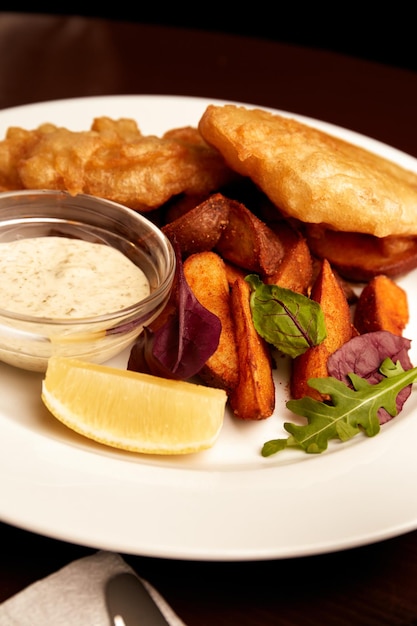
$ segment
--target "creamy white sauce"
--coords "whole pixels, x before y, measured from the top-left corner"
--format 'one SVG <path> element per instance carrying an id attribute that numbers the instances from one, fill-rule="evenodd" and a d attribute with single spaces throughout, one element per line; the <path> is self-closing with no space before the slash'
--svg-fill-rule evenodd
<path id="1" fill-rule="evenodd" d="M 150 292 L 149 283 L 143 271 L 119 251 L 107 245 L 63 237 L 37 237 L 0 243 L 0 308 L 20 314 L 57 319 L 73 319 L 108 314 L 130 306 L 145 298 Z"/>

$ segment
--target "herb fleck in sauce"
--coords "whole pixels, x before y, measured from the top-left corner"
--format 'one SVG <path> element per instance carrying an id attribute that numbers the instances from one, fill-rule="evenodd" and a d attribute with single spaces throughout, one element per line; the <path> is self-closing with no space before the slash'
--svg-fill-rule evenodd
<path id="1" fill-rule="evenodd" d="M 107 245 L 63 237 L 35 237 L 0 244 L 0 307 L 16 313 L 34 316 L 40 316 L 54 319 L 79 318 L 101 315 L 117 311 L 134 304 L 149 295 L 150 291 L 148 280 L 142 270 L 119 251 Z"/>

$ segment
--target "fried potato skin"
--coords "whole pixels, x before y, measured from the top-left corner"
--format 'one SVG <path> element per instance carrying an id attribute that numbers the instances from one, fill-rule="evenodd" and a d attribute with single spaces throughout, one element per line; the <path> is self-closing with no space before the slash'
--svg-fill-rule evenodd
<path id="1" fill-rule="evenodd" d="M 330 353 L 332 353 L 339 348 L 351 338 L 352 334 L 352 325 L 350 309 L 346 296 L 329 262 L 325 259 L 322 263 L 322 267 L 313 285 L 311 292 L 311 299 L 319 303 L 323 312 L 326 324 L 327 336 L 324 341 Z"/>
<path id="2" fill-rule="evenodd" d="M 328 376 L 327 361 L 330 355 L 329 348 L 323 343 L 308 349 L 305 353 L 295 358 L 291 365 L 290 390 L 291 397 L 294 399 L 299 399 L 303 397 L 308 396 L 316 400 L 321 401 L 325 399 L 319 392 L 308 385 L 308 379 L 318 377 L 323 378 Z"/>
<path id="3" fill-rule="evenodd" d="M 332 270 L 340 285 L 345 294 L 347 300 L 349 305 L 355 305 L 358 299 L 358 296 L 352 284 L 341 276 L 335 269 L 332 264 Z M 312 285 L 321 270 L 322 260 L 315 257 L 313 257 L 313 268 Z"/>
<path id="4" fill-rule="evenodd" d="M 253 180 L 285 215 L 308 223 L 323 224 L 335 230 L 360 232 L 382 237 L 389 235 L 417 235 L 417 174 L 406 169 L 376 154 L 293 119 L 263 110 L 234 105 L 209 105 L 199 121 L 199 129 L 204 139 L 219 150 L 231 168 Z"/>
<path id="5" fill-rule="evenodd" d="M 229 199 L 228 223 L 221 236 L 216 246 L 216 251 L 226 260 L 246 270 L 259 273 L 264 276 L 272 275 L 278 268 L 284 255 L 284 247 L 279 237 L 261 220 L 250 211 L 243 203 Z"/>
<path id="6" fill-rule="evenodd" d="M 188 284 L 195 296 L 203 306 L 216 315 L 221 321 L 221 331 L 218 348 L 208 360 L 199 373 L 200 377 L 210 386 L 224 389 L 229 394 L 237 386 L 239 373 L 234 324 L 231 308 L 229 285 L 224 262 L 214 251 L 205 251 L 188 256 L 183 264 L 184 274 Z"/>
<path id="7" fill-rule="evenodd" d="M 226 273 L 230 288 L 237 278 L 244 279 L 247 275 L 247 271 L 225 260 Z"/>
<path id="8" fill-rule="evenodd" d="M 222 194 L 213 194 L 207 199 L 169 223 L 162 227 L 162 231 L 172 242 L 176 241 L 180 248 L 183 257 L 199 252 L 211 250 L 215 247 L 219 240 L 223 231 L 228 226 L 229 202 Z"/>
<path id="9" fill-rule="evenodd" d="M 71 194 L 85 193 L 106 198 L 142 212 L 147 212 L 159 207 L 178 194 L 208 194 L 236 179 L 237 175 L 226 165 L 222 156 L 204 141 L 196 128 L 173 129 L 162 137 L 143 135 L 134 120 L 124 119 L 114 120 L 107 117 L 94 118 L 90 130 L 74 131 L 47 123 L 32 131 L 10 128 L 4 140 L 0 142 L 0 185 L 6 189 L 38 188 L 67 190 Z"/>
<path id="10" fill-rule="evenodd" d="M 321 394 L 308 385 L 309 378 L 322 377 L 328 376 L 327 361 L 329 356 L 350 339 L 356 333 L 351 320 L 350 308 L 343 290 L 328 261 L 323 260 L 321 269 L 313 285 L 311 293 L 311 299 L 319 303 L 323 312 L 326 326 L 327 336 L 321 344 L 311 347 L 303 354 L 293 359 L 290 383 L 291 398 L 298 399 L 307 395 L 318 400 L 323 400 Z"/>
<path id="11" fill-rule="evenodd" d="M 385 330 L 397 335 L 401 336 L 409 320 L 409 311 L 407 295 L 403 289 L 391 279 L 383 274 L 375 277 L 365 285 L 360 295 L 355 309 L 354 320 L 355 327 L 361 334 L 374 331 Z"/>
<path id="12" fill-rule="evenodd" d="M 231 393 L 229 399 L 230 406 L 234 414 L 242 420 L 262 420 L 272 415 L 275 407 L 275 387 L 273 379 L 271 355 L 268 345 L 257 332 L 253 324 L 250 306 L 250 285 L 243 279 L 238 277 L 233 284 L 231 290 L 232 309 L 235 322 L 235 330 L 238 354 L 239 370 L 239 379 L 237 387 Z"/>
<path id="13" fill-rule="evenodd" d="M 311 286 L 313 274 L 313 260 L 305 237 L 298 231 L 282 220 L 272 228 L 277 234 L 284 248 L 284 255 L 276 271 L 272 274 L 266 277 L 262 277 L 265 283 L 278 285 L 304 295 L 307 295 Z"/>

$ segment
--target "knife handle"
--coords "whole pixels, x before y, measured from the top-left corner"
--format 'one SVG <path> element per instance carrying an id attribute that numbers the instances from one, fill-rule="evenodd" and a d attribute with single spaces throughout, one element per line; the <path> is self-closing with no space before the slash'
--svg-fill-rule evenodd
<path id="1" fill-rule="evenodd" d="M 106 602 L 111 621 L 111 626 L 137 626 L 140 624 L 144 626 L 170 626 L 167 620 L 145 586 L 139 578 L 133 574 L 127 572 L 116 575 L 107 582 L 106 587 Z"/>

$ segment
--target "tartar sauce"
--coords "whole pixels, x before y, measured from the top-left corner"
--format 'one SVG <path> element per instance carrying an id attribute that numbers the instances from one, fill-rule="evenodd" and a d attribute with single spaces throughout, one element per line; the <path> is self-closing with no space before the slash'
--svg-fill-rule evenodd
<path id="1" fill-rule="evenodd" d="M 107 245 L 63 237 L 36 237 L 0 243 L 0 308 L 20 314 L 45 317 L 54 319 L 81 318 L 111 313 L 132 305 L 146 297 L 150 292 L 149 283 L 143 271 L 119 251 Z"/>

